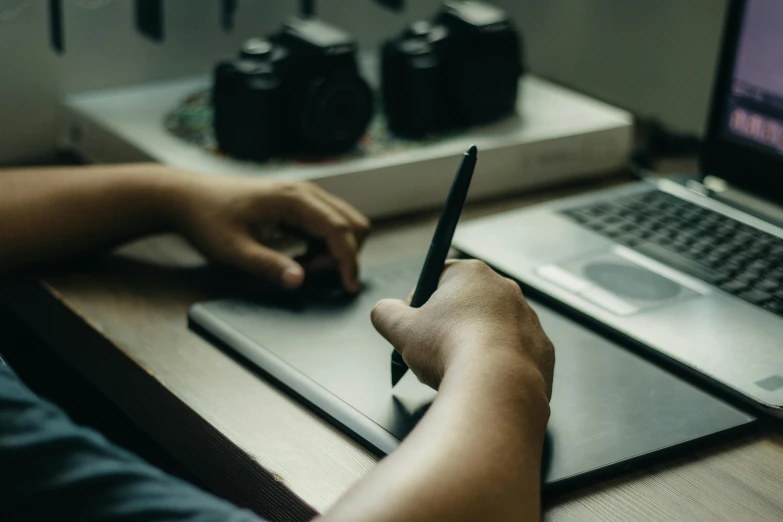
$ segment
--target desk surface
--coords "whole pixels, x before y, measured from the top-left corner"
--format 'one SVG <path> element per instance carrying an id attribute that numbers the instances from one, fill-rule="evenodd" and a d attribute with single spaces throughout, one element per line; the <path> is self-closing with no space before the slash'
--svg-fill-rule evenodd
<path id="1" fill-rule="evenodd" d="M 186 313 L 192 302 L 221 296 L 215 271 L 179 238 L 164 236 L 133 243 L 111 256 L 69 272 L 10 286 L 2 299 L 24 321 L 41 333 L 64 357 L 213 490 L 239 504 L 249 507 L 272 520 L 306 520 L 327 508 L 378 462 L 376 457 L 226 353 L 214 347 L 187 329 Z M 563 495 L 546 499 L 547 520 L 783 520 L 783 428 L 771 421 L 743 438 L 705 447 L 689 455 L 656 464 L 623 476 Z M 365 266 L 407 257 L 425 251 L 437 215 L 429 214 L 380 224 L 364 249 L 362 260 Z M 573 187 L 469 207 L 468 217 L 520 206 L 580 190 Z"/>

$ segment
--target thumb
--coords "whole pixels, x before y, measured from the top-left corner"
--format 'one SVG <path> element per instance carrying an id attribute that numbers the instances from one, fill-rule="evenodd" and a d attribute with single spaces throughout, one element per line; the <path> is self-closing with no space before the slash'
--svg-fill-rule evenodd
<path id="1" fill-rule="evenodd" d="M 305 276 L 304 268 L 298 263 L 283 254 L 268 248 L 252 240 L 248 240 L 242 244 L 238 254 L 237 265 L 248 273 L 268 280 L 288 289 L 295 289 L 301 286 Z"/>
<path id="2" fill-rule="evenodd" d="M 385 299 L 378 302 L 373 309 L 371 313 L 371 320 L 373 325 L 380 334 L 397 349 L 403 345 L 403 336 L 414 316 L 415 310 L 402 301 L 395 299 Z"/>

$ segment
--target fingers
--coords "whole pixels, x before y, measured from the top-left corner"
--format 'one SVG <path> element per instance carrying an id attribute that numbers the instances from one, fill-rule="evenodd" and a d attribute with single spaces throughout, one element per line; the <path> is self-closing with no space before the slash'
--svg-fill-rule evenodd
<path id="1" fill-rule="evenodd" d="M 236 256 L 232 261 L 241 268 L 249 273 L 276 283 L 287 289 L 299 288 L 304 280 L 305 273 L 301 265 L 284 255 L 263 246 L 248 236 L 248 237 L 240 241 L 236 252 Z"/>
<path id="2" fill-rule="evenodd" d="M 325 243 L 331 255 L 336 261 L 345 290 L 354 293 L 360 289 L 358 278 L 358 251 L 369 230 L 369 221 L 349 204 L 311 183 L 296 183 L 282 184 L 276 192 L 278 207 L 278 219 L 287 224 Z"/>
<path id="3" fill-rule="evenodd" d="M 358 263 L 357 259 L 359 244 L 350 220 L 334 207 L 315 195 L 307 193 L 301 193 L 291 200 L 291 212 L 283 218 L 302 228 L 306 232 L 324 241 L 337 262 L 344 287 L 350 292 L 355 292 L 359 290 L 358 273 Z"/>
<path id="4" fill-rule="evenodd" d="M 345 201 L 337 197 L 316 185 L 310 185 L 315 195 L 334 207 L 349 221 L 356 235 L 358 244 L 361 245 L 369 233 L 371 226 L 370 221 L 356 209 Z"/>
<path id="5" fill-rule="evenodd" d="M 359 247 L 355 236 L 350 232 L 334 231 L 331 235 L 326 238 L 327 243 L 331 252 L 338 264 L 344 288 L 348 291 L 353 293 L 358 292 L 360 287 L 358 277 L 359 272 L 357 256 Z"/>
<path id="6" fill-rule="evenodd" d="M 386 340 L 399 350 L 403 343 L 403 337 L 408 325 L 416 312 L 403 301 L 394 299 L 385 299 L 378 302 L 371 312 L 371 319 L 374 327 Z"/>

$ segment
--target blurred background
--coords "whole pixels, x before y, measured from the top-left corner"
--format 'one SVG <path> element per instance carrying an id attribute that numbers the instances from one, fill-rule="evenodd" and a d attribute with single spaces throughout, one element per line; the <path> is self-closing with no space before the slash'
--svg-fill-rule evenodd
<path id="1" fill-rule="evenodd" d="M 58 102 L 67 94 L 149 81 L 210 73 L 217 59 L 233 54 L 247 37 L 269 33 L 299 8 L 293 0 L 240 0 L 234 32 L 225 32 L 218 22 L 219 3 L 215 0 L 165 0 L 166 41 L 161 44 L 142 38 L 133 27 L 133 4 L 128 0 L 66 0 L 63 9 L 66 53 L 60 57 L 51 50 L 48 33 L 48 3 L 42 0 L 0 0 L 0 29 L 0 164 L 42 161 L 54 155 Z M 646 117 L 656 117 L 675 130 L 701 133 L 704 124 L 726 0 L 636 0 L 628 2 L 613 0 L 495 0 L 496 4 L 512 13 L 525 39 L 527 59 L 532 72 Z M 432 16 L 440 2 L 433 0 L 412 0 L 404 14 L 395 14 L 367 0 L 321 0 L 319 16 L 355 34 L 364 50 L 375 47 L 385 38 L 401 30 L 408 21 Z"/>

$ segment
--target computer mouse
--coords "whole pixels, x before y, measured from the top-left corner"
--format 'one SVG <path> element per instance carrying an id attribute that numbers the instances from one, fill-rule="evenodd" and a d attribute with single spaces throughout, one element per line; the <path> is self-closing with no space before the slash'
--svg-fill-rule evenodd
<path id="1" fill-rule="evenodd" d="M 296 291 L 297 296 L 307 302 L 313 303 L 315 302 L 325 304 L 331 302 L 338 304 L 353 301 L 361 292 L 364 287 L 364 283 L 360 283 L 360 288 L 359 292 L 353 293 L 346 290 L 343 285 L 340 273 L 336 270 L 325 270 L 316 272 L 308 273 L 301 288 Z"/>
<path id="2" fill-rule="evenodd" d="M 249 299 L 265 306 L 283 308 L 301 311 L 312 307 L 325 308 L 340 308 L 354 302 L 359 293 L 350 293 L 344 289 L 339 271 L 334 270 L 308 272 L 301 287 L 294 290 L 289 290 L 268 282 L 258 281 L 245 286 L 242 293 Z"/>

